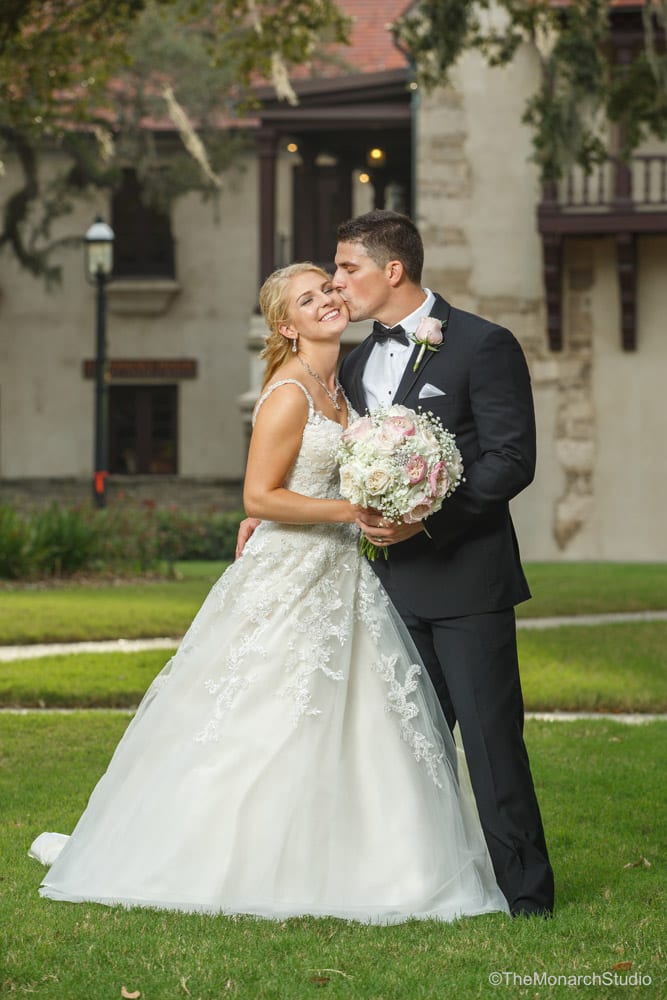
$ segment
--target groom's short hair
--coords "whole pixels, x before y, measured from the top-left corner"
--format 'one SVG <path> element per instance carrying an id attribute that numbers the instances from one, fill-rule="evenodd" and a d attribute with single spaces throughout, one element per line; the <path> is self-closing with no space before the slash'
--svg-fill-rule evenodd
<path id="1" fill-rule="evenodd" d="M 415 284 L 421 284 L 424 255 L 423 242 L 416 226 L 409 217 L 389 210 L 374 210 L 339 224 L 337 231 L 337 241 L 362 244 L 367 253 L 378 266 L 383 267 L 391 260 L 398 260 L 403 264 L 407 278 Z"/>

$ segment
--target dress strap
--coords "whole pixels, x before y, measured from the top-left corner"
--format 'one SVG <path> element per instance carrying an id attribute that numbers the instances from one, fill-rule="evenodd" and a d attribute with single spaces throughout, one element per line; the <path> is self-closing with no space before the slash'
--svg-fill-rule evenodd
<path id="1" fill-rule="evenodd" d="M 303 392 L 308 402 L 309 410 L 309 419 L 313 417 L 315 410 L 313 399 L 308 391 L 302 383 L 295 379 L 285 379 L 276 382 L 269 386 L 262 394 L 256 402 L 253 413 L 252 422 L 254 426 L 257 415 L 261 406 L 273 391 L 279 387 L 288 384 L 293 384 L 298 386 Z"/>

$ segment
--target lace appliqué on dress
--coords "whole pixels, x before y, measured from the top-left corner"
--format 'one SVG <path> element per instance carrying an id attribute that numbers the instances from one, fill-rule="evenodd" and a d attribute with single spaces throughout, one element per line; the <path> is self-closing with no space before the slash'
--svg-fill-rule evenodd
<path id="1" fill-rule="evenodd" d="M 242 559 L 254 562 L 252 579 L 264 582 L 261 588 L 238 584 L 221 588 L 218 607 L 229 611 L 238 622 L 255 628 L 242 629 L 226 654 L 224 673 L 206 681 L 206 690 L 215 697 L 213 716 L 195 739 L 201 742 L 220 739 L 225 718 L 254 680 L 261 676 L 261 668 L 249 672 L 249 665 L 266 656 L 262 634 L 271 635 L 277 624 L 288 619 L 294 636 L 285 641 L 285 682 L 275 694 L 292 701 L 294 726 L 305 716 L 318 716 L 322 711 L 313 701 L 313 683 L 316 673 L 336 682 L 343 679 L 342 671 L 336 668 L 339 652 L 350 639 L 355 617 L 354 603 L 343 599 L 337 583 L 343 566 L 344 575 L 358 568 L 354 559 L 342 559 L 356 548 L 356 528 L 347 524 L 290 525 L 263 522 L 248 541 Z M 299 386 L 309 401 L 309 416 L 304 429 L 302 447 L 284 485 L 303 495 L 328 498 L 339 497 L 339 476 L 335 453 L 343 427 L 314 410 L 311 397 L 299 381 L 284 380 Z M 259 399 L 255 413 L 272 390 L 285 382 L 276 383 Z"/>
<path id="2" fill-rule="evenodd" d="M 353 618 L 352 608 L 346 606 L 335 584 L 333 574 L 325 574 L 312 588 L 303 601 L 294 627 L 298 635 L 307 637 L 307 645 L 297 639 L 289 641 L 288 648 L 294 659 L 289 669 L 298 664 L 296 672 L 277 694 L 293 699 L 293 722 L 296 727 L 303 715 L 314 716 L 322 714 L 320 708 L 312 706 L 312 691 L 311 678 L 318 672 L 332 681 L 341 681 L 345 678 L 342 671 L 333 667 L 337 651 L 342 650 L 351 637 Z M 340 551 L 339 545 L 334 545 L 331 549 L 327 563 L 333 560 Z M 317 554 L 319 562 L 322 558 L 322 551 Z"/>
<path id="3" fill-rule="evenodd" d="M 375 641 L 379 640 L 382 634 L 382 627 L 386 622 L 387 608 L 390 602 L 387 593 L 380 587 L 373 571 L 364 559 L 362 559 L 355 611 L 357 619 L 364 624 Z"/>
<path id="4" fill-rule="evenodd" d="M 443 765 L 444 749 L 437 748 L 424 734 L 417 731 L 411 721 L 419 715 L 418 706 L 407 697 L 416 690 L 421 672 L 421 665 L 411 664 L 406 671 L 403 685 L 395 672 L 399 655 L 382 655 L 374 665 L 374 669 L 388 685 L 387 704 L 385 708 L 387 712 L 394 711 L 399 717 L 399 729 L 401 737 L 410 747 L 417 761 L 423 761 L 432 780 L 437 787 L 443 787 L 438 772 Z"/>

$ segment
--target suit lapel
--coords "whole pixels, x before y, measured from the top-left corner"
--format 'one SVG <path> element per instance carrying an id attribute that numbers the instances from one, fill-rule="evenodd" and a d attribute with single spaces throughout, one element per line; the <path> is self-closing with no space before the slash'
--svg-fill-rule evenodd
<path id="1" fill-rule="evenodd" d="M 362 415 L 368 410 L 363 384 L 363 373 L 369 356 L 374 345 L 373 339 L 369 336 L 366 340 L 361 343 L 358 348 L 359 354 L 355 360 L 350 373 L 349 383 L 346 388 L 349 399 L 356 412 Z"/>
<path id="2" fill-rule="evenodd" d="M 416 345 L 406 367 L 392 402 L 397 405 L 403 402 L 416 383 L 422 376 L 427 366 L 433 358 L 436 352 L 426 350 L 417 371 L 412 370 L 418 356 L 420 345 Z M 430 315 L 442 321 L 444 335 L 446 333 L 451 307 L 449 303 L 436 293 L 433 307 Z"/>

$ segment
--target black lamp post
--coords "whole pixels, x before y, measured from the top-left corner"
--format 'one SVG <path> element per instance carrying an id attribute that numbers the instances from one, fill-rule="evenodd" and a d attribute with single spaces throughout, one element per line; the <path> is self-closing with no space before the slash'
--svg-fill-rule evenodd
<path id="1" fill-rule="evenodd" d="M 113 250 L 114 232 L 99 216 L 85 234 L 86 246 L 86 273 L 89 280 L 97 286 L 96 325 L 95 404 L 95 435 L 93 497 L 97 507 L 102 508 L 106 506 L 106 478 L 108 474 L 108 393 L 106 343 L 106 285 L 113 269 Z"/>

